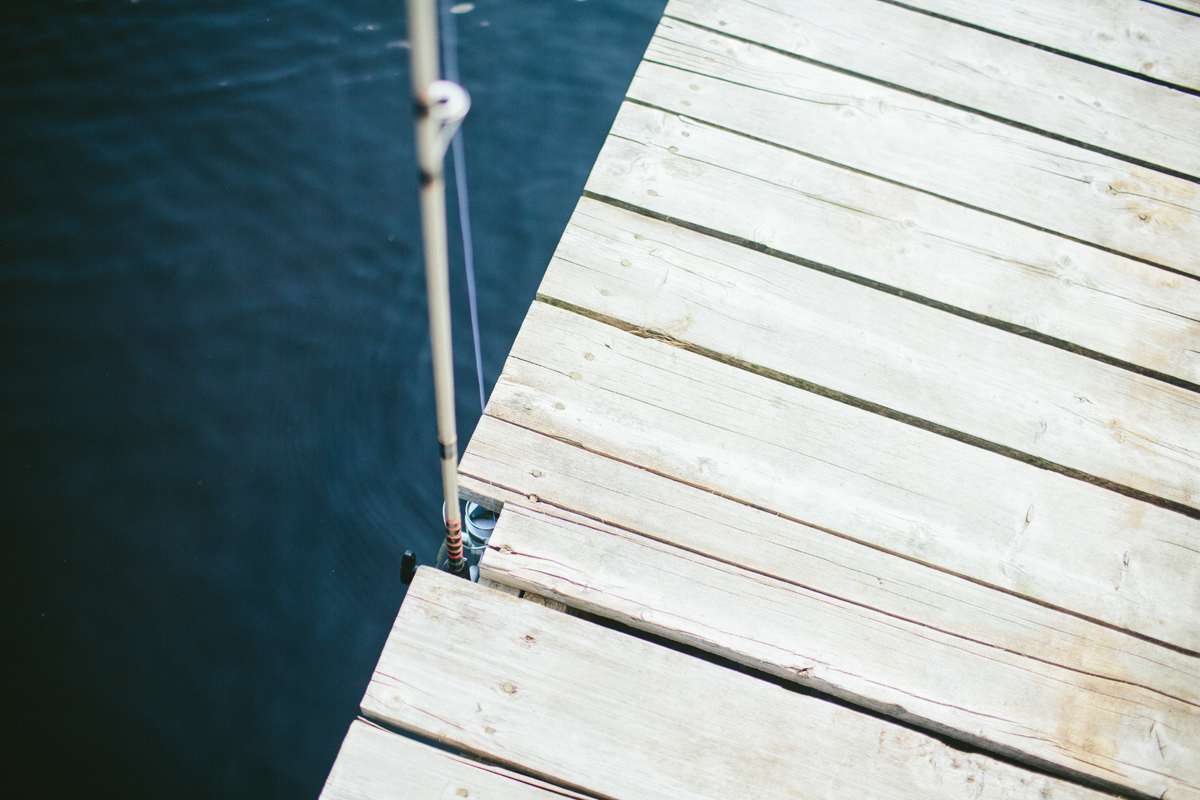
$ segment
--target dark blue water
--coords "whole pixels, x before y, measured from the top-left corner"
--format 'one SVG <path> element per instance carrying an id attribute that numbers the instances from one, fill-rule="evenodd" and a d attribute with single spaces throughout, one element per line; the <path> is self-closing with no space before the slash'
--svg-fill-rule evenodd
<path id="1" fill-rule="evenodd" d="M 0 519 L 2 527 L 3 786 L 13 797 L 312 797 L 318 793 L 401 601 L 399 558 L 410 547 L 428 564 L 440 543 L 437 458 L 418 224 L 402 2 L 10 1 L 0 11 Z M 474 216 L 487 382 L 494 381 L 658 17 L 663 0 L 476 0 L 476 10 L 458 17 L 463 80 L 476 102 L 465 127 Z M 462 278 L 454 280 L 461 441 L 470 436 L 478 411 Z"/>

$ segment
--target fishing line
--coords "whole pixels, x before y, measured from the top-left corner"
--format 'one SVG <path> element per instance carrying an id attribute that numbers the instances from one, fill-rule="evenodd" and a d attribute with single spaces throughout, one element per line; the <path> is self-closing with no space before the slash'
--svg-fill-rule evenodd
<path id="1" fill-rule="evenodd" d="M 486 405 L 481 355 L 481 343 L 474 262 L 473 241 L 470 217 L 463 130 L 461 126 L 452 138 L 451 149 L 460 230 L 462 239 L 467 287 L 481 415 Z M 456 14 L 449 12 L 446 0 L 439 3 L 442 19 L 442 48 L 445 79 L 460 85 L 457 53 L 457 43 Z"/>
<path id="2" fill-rule="evenodd" d="M 479 320 L 472 230 L 471 226 L 463 128 L 459 127 L 451 141 L 451 152 L 458 210 L 458 217 L 462 240 L 468 299 L 480 409 L 481 420 L 486 406 L 482 360 L 481 336 Z M 458 61 L 458 43 L 456 17 L 446 0 L 442 0 L 438 3 L 441 19 L 440 25 L 444 78 L 456 84 L 460 84 Z M 491 475 L 490 449 L 485 442 L 484 451 L 489 488 L 495 493 Z"/>

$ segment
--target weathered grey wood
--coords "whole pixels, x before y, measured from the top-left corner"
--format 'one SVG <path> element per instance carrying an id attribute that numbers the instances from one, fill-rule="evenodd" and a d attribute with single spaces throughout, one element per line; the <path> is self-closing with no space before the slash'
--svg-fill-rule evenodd
<path id="1" fill-rule="evenodd" d="M 1026 454 L 1179 503 L 1200 507 L 1200 395 L 1056 348 L 668 224 L 585 199 L 578 206 L 538 292 L 642 329 L 660 332 L 719 355 L 801 379 Z M 1136 328 L 1122 332 L 1134 340 L 1143 336 Z"/>
<path id="2" fill-rule="evenodd" d="M 582 796 L 508 771 L 469 760 L 384 730 L 369 722 L 357 720 L 350 727 L 321 794 L 323 800 L 457 800 L 464 797 L 479 800 L 560 800 Z"/>
<path id="3" fill-rule="evenodd" d="M 1194 176 L 1200 176 L 1200 98 L 1137 78 L 876 0 L 841 0 L 834 4 L 813 0 L 672 0 L 664 14 L 766 45 L 1136 159 Z"/>
<path id="4" fill-rule="evenodd" d="M 581 525 L 610 525 L 721 563 L 740 567 L 923 626 L 1109 680 L 1152 688 L 1193 705 L 1200 704 L 1200 660 L 1117 630 L 994 589 L 854 541 L 588 451 L 490 417 L 483 418 L 461 465 L 462 486 L 471 493 L 488 492 L 504 501 L 506 509 L 525 507 Z M 474 445 L 476 439 L 490 446 L 486 459 Z M 478 478 L 486 469 L 494 476 L 494 483 Z"/>
<path id="5" fill-rule="evenodd" d="M 595 523 L 585 526 L 510 505 L 496 528 L 482 567 L 487 573 L 537 592 L 550 592 L 575 606 L 706 650 L 932 730 L 1039 765 L 1047 763 L 1155 796 L 1200 793 L 1200 707 L 1146 688 L 1112 680 L 918 624 Z M 976 610 L 961 607 L 967 628 Z"/>
<path id="6" fill-rule="evenodd" d="M 1098 793 L 976 754 L 959 752 L 928 736 L 832 703 L 799 694 L 701 660 L 424 568 L 410 588 L 362 705 L 365 714 L 575 788 L 612 798 L 849 797 L 896 797 L 920 787 L 921 796 L 933 798 L 1101 797 Z"/>
<path id="7" fill-rule="evenodd" d="M 1200 236 L 1200 200 L 1194 183 L 854 77 L 673 20 L 663 20 L 629 89 L 628 97 L 1002 215 L 1185 272 L 1200 274 L 1200 255 L 1193 244 Z"/>
<path id="8" fill-rule="evenodd" d="M 917 192 L 834 167 L 663 112 L 626 103 L 586 185 L 590 191 L 667 216 L 875 281 L 976 314 L 1010 323 L 1195 383 L 1200 381 L 1200 282 Z"/>
<path id="9" fill-rule="evenodd" d="M 1170 83 L 1200 90 L 1200 20 L 1138 0 L 1056 0 L 1052 2 L 1037 0 L 1006 0 L 1002 3 L 983 0 L 905 0 L 905 4 L 1011 36 Z"/>
<path id="10" fill-rule="evenodd" d="M 1200 632 L 1194 622 L 1200 609 L 1200 521 L 804 391 L 535 302 L 489 403 L 487 413 L 736 499 L 1004 589 L 1193 650 L 1200 650 Z"/>

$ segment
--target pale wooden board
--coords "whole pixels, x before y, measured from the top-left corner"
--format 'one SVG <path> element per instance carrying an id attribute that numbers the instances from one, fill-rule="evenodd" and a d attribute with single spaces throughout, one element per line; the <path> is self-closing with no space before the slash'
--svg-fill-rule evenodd
<path id="1" fill-rule="evenodd" d="M 1099 793 L 976 754 L 959 752 L 921 733 L 700 660 L 423 567 L 410 588 L 363 701 L 364 714 L 565 785 L 611 798 L 732 798 L 736 797 L 861 798 L 908 796 L 916 787 L 927 798 L 1102 797 Z"/>
<path id="2" fill-rule="evenodd" d="M 1034 764 L 1049 764 L 1156 796 L 1200 793 L 1200 705 L 1165 696 L 1154 690 L 1104 678 L 944 632 L 595 523 L 586 526 L 510 505 L 500 519 L 482 563 L 485 573 L 532 591 L 553 593 L 571 605 L 709 651 L 898 718 Z M 973 608 L 959 608 L 969 628 Z"/>
<path id="3" fill-rule="evenodd" d="M 641 329 L 659 332 L 714 353 L 790 376 L 1121 485 L 1193 507 L 1200 507 L 1200 398 L 1199 394 L 891 295 L 592 200 L 581 200 L 538 292 Z M 1134 330 L 1122 332 L 1133 339 L 1143 335 Z"/>
<path id="4" fill-rule="evenodd" d="M 1192 274 L 1200 274 L 1200 204 L 1195 183 L 870 82 L 677 21 L 663 19 L 628 92 L 630 98 L 831 161 L 1094 244 Z"/>
<path id="5" fill-rule="evenodd" d="M 1140 0 L 1007 0 L 998 3 L 987 0 L 904 0 L 904 4 L 942 15 L 993 31 L 1177 85 L 1200 89 L 1200 20 Z"/>
<path id="6" fill-rule="evenodd" d="M 769 46 L 1148 163 L 1194 176 L 1200 175 L 1200 98 L 1117 72 L 875 0 L 841 0 L 837 3 L 801 0 L 671 0 L 664 14 Z"/>
<path id="7" fill-rule="evenodd" d="M 1193 650 L 1200 650 L 1200 580 L 1200 521 L 804 391 L 535 302 L 488 405 L 489 414 L 688 483 L 998 587 Z"/>
<path id="8" fill-rule="evenodd" d="M 784 151 L 677 116 L 627 103 L 623 106 L 586 186 L 588 190 L 657 213 L 981 315 L 1019 326 L 1194 383 L 1200 383 L 1200 282 L 920 193 Z"/>
<path id="9" fill-rule="evenodd" d="M 466 759 L 380 728 L 371 723 L 356 719 L 349 729 L 320 796 L 324 800 L 509 800 L 561 800 L 568 797 L 578 800 L 583 796 L 505 770 Z"/>
<path id="10" fill-rule="evenodd" d="M 740 567 L 926 627 L 1113 681 L 1150 688 L 1193 705 L 1200 704 L 1200 659 L 1111 628 L 944 572 L 606 457 L 598 455 L 490 417 L 483 418 L 475 436 L 495 449 L 486 460 L 470 447 L 462 464 L 461 485 L 470 496 L 485 492 L 504 501 L 506 509 L 527 508 L 577 524 L 627 530 L 714 561 Z M 484 468 L 494 473 L 495 483 L 476 478 Z"/>

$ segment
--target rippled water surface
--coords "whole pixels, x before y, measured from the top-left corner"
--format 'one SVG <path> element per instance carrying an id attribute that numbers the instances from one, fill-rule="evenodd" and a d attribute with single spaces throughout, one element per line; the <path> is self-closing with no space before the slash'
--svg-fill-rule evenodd
<path id="1" fill-rule="evenodd" d="M 319 792 L 400 603 L 399 556 L 410 547 L 428 564 L 439 544 L 439 493 L 401 2 L 12 1 L 0 10 L 0 520 L 4 533 L 2 631 L 5 670 L 4 793 L 16 797 L 313 797 Z M 663 0 L 481 0 L 459 18 L 463 80 L 476 102 L 466 125 L 487 381 L 494 380 L 653 29 Z M 462 280 L 455 278 L 460 439 L 468 439 L 478 413 Z"/>

